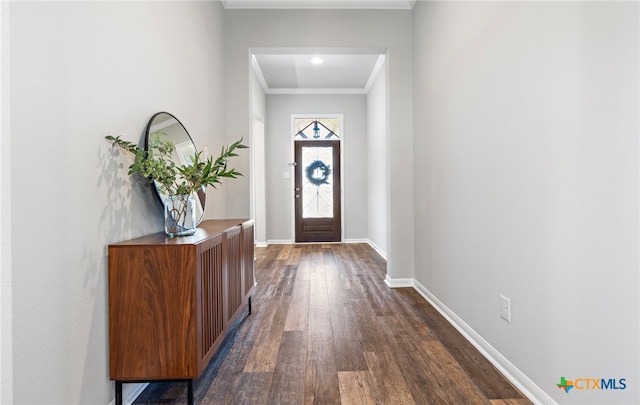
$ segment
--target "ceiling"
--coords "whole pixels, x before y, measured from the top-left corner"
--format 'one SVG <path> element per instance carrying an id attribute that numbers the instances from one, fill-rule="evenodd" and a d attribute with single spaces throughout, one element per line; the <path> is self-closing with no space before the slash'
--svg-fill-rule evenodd
<path id="1" fill-rule="evenodd" d="M 371 50 L 354 49 L 346 50 L 310 50 L 272 49 L 253 51 L 253 67 L 259 78 L 263 88 L 267 94 L 366 94 L 384 61 L 385 49 Z M 416 0 L 221 0 L 225 9 L 411 9 Z M 316 65 L 311 63 L 312 57 L 321 57 L 323 64 Z"/>
<path id="2" fill-rule="evenodd" d="M 379 53 L 335 53 L 335 51 L 312 53 L 306 50 L 299 50 L 286 53 L 272 53 L 266 52 L 253 54 L 253 66 L 265 92 L 271 94 L 366 94 L 384 61 L 384 55 Z M 312 63 L 313 58 L 319 58 L 323 63 L 316 64 Z"/>

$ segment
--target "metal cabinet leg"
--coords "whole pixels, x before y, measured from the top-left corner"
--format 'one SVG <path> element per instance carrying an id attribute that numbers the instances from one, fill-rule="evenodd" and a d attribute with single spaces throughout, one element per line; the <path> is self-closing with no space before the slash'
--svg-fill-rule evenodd
<path id="1" fill-rule="evenodd" d="M 122 381 L 115 381 L 115 405 L 122 405 Z"/>
<path id="2" fill-rule="evenodd" d="M 189 380 L 187 381 L 188 387 L 188 405 L 194 405 L 194 399 L 193 384 L 193 380 Z"/>

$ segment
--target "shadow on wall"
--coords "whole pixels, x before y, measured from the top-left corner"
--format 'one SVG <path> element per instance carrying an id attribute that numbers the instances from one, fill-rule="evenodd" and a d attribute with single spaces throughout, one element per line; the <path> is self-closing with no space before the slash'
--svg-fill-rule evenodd
<path id="1" fill-rule="evenodd" d="M 97 286 L 94 279 L 99 277 L 98 270 L 102 269 L 106 270 L 107 244 L 114 243 L 152 233 L 163 231 L 162 207 L 157 198 L 155 188 L 143 178 L 128 175 L 129 167 L 133 162 L 133 155 L 112 146 L 105 141 L 105 145 L 100 147 L 99 156 L 99 162 L 98 189 L 105 190 L 107 199 L 100 217 L 98 237 L 100 243 L 107 243 L 103 246 L 92 246 L 89 240 L 85 250 L 85 267 L 95 270 L 88 272 L 85 287 Z M 91 257 L 97 254 L 101 257 Z"/>
<path id="2" fill-rule="evenodd" d="M 156 196 L 155 188 L 143 179 L 129 176 L 128 169 L 133 160 L 133 156 L 111 145 L 100 135 L 102 144 L 99 145 L 96 169 L 97 189 L 104 193 L 95 198 L 106 198 L 106 202 L 100 202 L 103 207 L 99 218 L 99 229 L 95 232 L 89 232 L 84 247 L 81 268 L 84 273 L 83 286 L 89 305 L 93 305 L 91 326 L 86 347 L 93 348 L 103 347 L 104 350 L 85 353 L 84 369 L 73 371 L 77 374 L 72 381 L 83 381 L 82 385 L 78 386 L 80 403 L 85 403 L 95 399 L 96 381 L 90 381 L 89 376 L 95 377 L 95 373 L 85 372 L 89 370 L 101 370 L 105 383 L 109 382 L 108 287 L 108 268 L 107 245 L 144 235 L 163 231 L 162 207 Z M 110 397 L 114 394 L 112 384 L 105 384 L 101 389 L 105 389 L 105 395 Z"/>

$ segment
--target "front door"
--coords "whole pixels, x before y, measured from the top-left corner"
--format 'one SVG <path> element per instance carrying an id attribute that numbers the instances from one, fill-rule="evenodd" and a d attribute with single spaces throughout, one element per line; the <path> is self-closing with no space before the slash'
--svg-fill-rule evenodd
<path id="1" fill-rule="evenodd" d="M 295 242 L 341 242 L 341 198 L 340 175 L 340 140 L 295 140 Z"/>

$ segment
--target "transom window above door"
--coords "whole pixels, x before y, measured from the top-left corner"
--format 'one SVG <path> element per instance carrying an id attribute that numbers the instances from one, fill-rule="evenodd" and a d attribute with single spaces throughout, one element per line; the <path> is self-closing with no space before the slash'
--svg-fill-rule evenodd
<path id="1" fill-rule="evenodd" d="M 294 118 L 294 138 L 296 141 L 301 140 L 340 140 L 340 118 Z"/>

